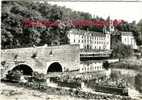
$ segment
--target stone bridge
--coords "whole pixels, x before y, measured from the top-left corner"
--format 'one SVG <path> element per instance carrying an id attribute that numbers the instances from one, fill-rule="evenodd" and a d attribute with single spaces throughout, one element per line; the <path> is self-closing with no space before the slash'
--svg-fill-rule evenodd
<path id="1" fill-rule="evenodd" d="M 34 71 L 38 71 L 37 72 L 46 74 L 49 72 L 63 72 L 67 71 L 78 70 L 79 69 L 80 59 L 80 53 L 79 46 L 77 45 L 63 45 L 59 46 L 45 46 L 35 47 L 25 48 L 9 49 L 1 50 L 1 67 L 2 73 L 6 73 L 10 70 L 14 70 L 19 69 L 17 70 L 22 70 L 25 75 L 29 75 L 30 74 Z"/>

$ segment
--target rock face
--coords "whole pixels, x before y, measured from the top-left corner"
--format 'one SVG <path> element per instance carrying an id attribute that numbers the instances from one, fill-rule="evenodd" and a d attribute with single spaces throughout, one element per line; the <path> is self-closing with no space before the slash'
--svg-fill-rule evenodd
<path id="1" fill-rule="evenodd" d="M 64 45 L 60 46 L 56 46 L 44 47 L 46 46 L 39 47 L 27 48 L 9 49 L 2 50 L 1 62 L 6 62 L 2 64 L 3 73 L 13 69 L 18 66 L 18 68 L 24 69 L 22 70 L 30 69 L 34 71 L 35 71 L 46 74 L 49 68 L 52 69 L 52 68 L 49 67 L 53 67 L 52 65 L 54 65 L 55 69 L 54 67 L 52 71 L 57 68 L 58 69 L 63 72 L 66 71 L 75 70 L 79 69 L 80 59 L 79 46 L 77 45 Z M 57 71 L 56 69 L 55 71 Z"/>

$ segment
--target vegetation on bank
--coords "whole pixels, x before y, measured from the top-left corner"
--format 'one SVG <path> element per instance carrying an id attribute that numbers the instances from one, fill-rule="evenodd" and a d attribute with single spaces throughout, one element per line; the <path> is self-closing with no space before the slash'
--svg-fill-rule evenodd
<path id="1" fill-rule="evenodd" d="M 137 90 L 139 90 L 142 94 L 142 74 L 140 73 L 136 75 L 135 80 L 135 86 Z"/>
<path id="2" fill-rule="evenodd" d="M 142 93 L 142 76 L 141 72 L 136 71 L 138 70 L 137 65 L 135 69 L 134 68 L 136 66 L 133 66 L 133 68 L 134 69 L 131 68 L 130 67 L 131 71 L 127 70 L 128 72 L 125 73 L 125 70 L 123 70 L 123 68 L 119 70 L 118 68 L 118 71 L 116 67 L 116 70 L 114 67 L 112 70 L 111 76 L 110 76 L 112 80 L 123 80 L 123 82 L 121 83 L 127 82 L 127 87 L 131 88 L 135 88 L 137 90 Z M 125 68 L 125 66 L 122 67 L 124 67 Z M 133 71 L 132 73 L 132 69 Z M 126 68 L 127 66 L 128 67 L 127 65 Z"/>
<path id="3" fill-rule="evenodd" d="M 133 52 L 134 52 L 132 48 L 129 46 L 122 44 L 119 34 L 118 36 L 116 35 L 112 35 L 111 38 L 111 46 L 112 52 L 111 57 L 114 58 L 124 58 L 132 56 Z"/>
<path id="4" fill-rule="evenodd" d="M 137 63 L 133 61 L 131 62 L 121 62 L 123 61 L 117 63 L 111 64 L 110 63 L 110 68 L 119 68 L 126 69 L 130 69 L 138 71 L 142 71 L 142 64 L 135 64 Z"/>
<path id="5" fill-rule="evenodd" d="M 104 24 L 107 25 L 109 21 L 110 18 L 104 19 L 100 17 L 96 16 L 94 19 L 91 14 L 82 12 L 74 11 L 68 8 L 62 7 L 60 7 L 56 5 L 51 5 L 47 3 L 30 2 L 22 1 L 3 1 L 2 4 L 2 26 L 1 24 L 2 32 L 2 49 L 12 48 L 29 47 L 33 46 L 34 45 L 38 46 L 46 44 L 50 45 L 53 44 L 57 45 L 60 44 L 68 44 L 67 32 L 70 28 L 74 28 L 87 30 L 96 31 L 103 31 Z M 142 44 L 142 38 L 140 37 L 142 33 L 138 33 L 137 30 L 141 31 L 141 21 L 139 22 L 137 26 L 135 23 L 129 23 L 122 20 L 119 22 L 118 20 L 114 20 L 113 22 L 115 26 L 115 28 L 121 31 L 133 31 L 136 38 L 138 44 Z M 60 23 L 55 27 L 44 27 L 44 26 L 39 28 L 35 27 L 30 28 L 26 27 L 24 27 L 23 22 L 28 19 L 33 20 L 46 20 L 58 22 Z M 135 29 L 134 25 L 135 26 L 137 27 Z"/>
<path id="6" fill-rule="evenodd" d="M 100 94 L 97 93 L 97 94 L 94 93 L 81 91 L 81 90 L 77 88 L 79 85 L 77 81 L 70 79 L 72 80 L 68 79 L 66 80 L 66 78 L 62 83 L 62 85 L 65 84 L 63 85 L 68 86 L 70 83 L 70 87 L 73 81 L 75 88 L 74 86 L 74 90 L 72 87 L 69 89 L 62 88 L 58 87 L 57 88 L 53 87 L 49 87 L 46 85 L 48 84 L 45 79 L 44 80 L 43 74 L 42 74 L 35 72 L 34 72 L 32 77 L 24 77 L 28 79 L 28 81 L 24 82 L 20 82 L 18 81 L 14 84 L 11 85 L 15 85 L 19 87 L 19 86 L 32 89 L 37 90 L 43 92 L 45 92 L 49 94 L 53 94 L 53 93 L 57 95 L 68 95 L 76 97 L 88 99 L 92 99 L 101 100 L 106 98 L 111 100 L 112 99 L 123 100 L 121 99 L 129 100 L 133 100 L 133 99 L 127 96 L 112 95 Z M 13 79 L 8 80 L 8 82 L 5 80 L 1 81 L 3 82 L 7 83 L 6 84 L 16 79 L 18 78 L 16 77 L 19 77 L 19 72 L 14 72 L 13 75 L 14 75 L 13 78 Z M 18 73 L 18 74 L 14 74 L 16 73 Z M 67 81 L 65 82 L 64 82 L 65 80 Z M 45 82 L 46 84 L 44 84 Z M 41 81 L 42 80 L 44 81 Z"/>
<path id="7" fill-rule="evenodd" d="M 112 74 L 111 75 L 113 79 L 122 78 L 124 78 L 126 82 L 127 81 L 129 83 L 129 87 L 135 87 L 138 91 L 142 93 L 142 73 L 141 75 L 142 69 L 142 64 L 141 60 L 135 59 L 133 61 L 131 57 L 130 59 L 132 60 L 126 60 L 126 59 L 117 63 L 111 64 L 110 63 L 110 68 L 114 69 L 112 70 Z M 121 70 L 123 73 L 123 68 L 125 71 L 125 69 L 129 72 L 125 72 L 128 74 L 123 75 L 121 74 Z M 130 70 L 130 71 L 128 70 L 129 68 Z"/>

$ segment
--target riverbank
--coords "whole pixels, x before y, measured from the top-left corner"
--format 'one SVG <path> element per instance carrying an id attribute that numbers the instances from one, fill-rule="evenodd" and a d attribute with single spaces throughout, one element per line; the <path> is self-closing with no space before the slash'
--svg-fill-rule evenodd
<path id="1" fill-rule="evenodd" d="M 134 70 L 138 72 L 142 72 L 142 59 L 139 59 L 135 57 L 131 57 L 129 58 L 121 59 L 120 62 L 118 62 L 110 64 L 110 68 L 117 68 L 129 70 Z"/>
<path id="2" fill-rule="evenodd" d="M 64 100 L 62 99 L 69 100 L 93 100 L 91 99 L 100 100 L 114 100 L 112 99 L 119 100 L 124 100 L 122 99 L 129 100 L 133 100 L 135 99 L 130 99 L 132 98 L 126 96 L 112 95 L 108 94 L 110 95 L 105 94 L 97 93 L 86 92 L 75 89 L 56 88 L 54 87 L 47 87 L 46 90 L 42 91 L 41 91 L 38 89 L 33 89 L 25 87 L 22 87 L 16 83 L 15 84 L 11 83 L 10 84 L 8 83 L 2 83 L 1 86 L 2 87 L 1 91 L 1 95 L 0 100 L 2 97 L 2 100 L 29 100 L 33 99 L 37 100 L 35 99 L 42 100 Z"/>
<path id="3" fill-rule="evenodd" d="M 23 87 L 19 87 L 12 85 L 8 85 L 4 83 L 0 83 L 0 88 L 1 86 L 0 93 L 0 100 L 86 100 L 82 98 L 73 97 L 65 95 L 55 95 L 52 93 L 53 94 L 49 94 L 45 92 L 41 92 L 37 90 L 28 89 Z"/>

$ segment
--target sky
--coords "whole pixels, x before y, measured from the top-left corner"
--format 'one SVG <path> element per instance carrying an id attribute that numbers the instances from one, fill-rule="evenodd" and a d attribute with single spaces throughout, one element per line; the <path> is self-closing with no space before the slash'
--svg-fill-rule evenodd
<path id="1" fill-rule="evenodd" d="M 106 19 L 109 15 L 111 19 L 122 19 L 126 21 L 131 22 L 135 20 L 137 23 L 141 18 L 142 20 L 142 2 L 48 2 L 51 4 L 56 4 L 60 6 L 65 6 L 67 8 L 71 8 L 72 10 L 79 11 L 87 12 L 93 15 L 97 15 L 98 16 Z"/>

